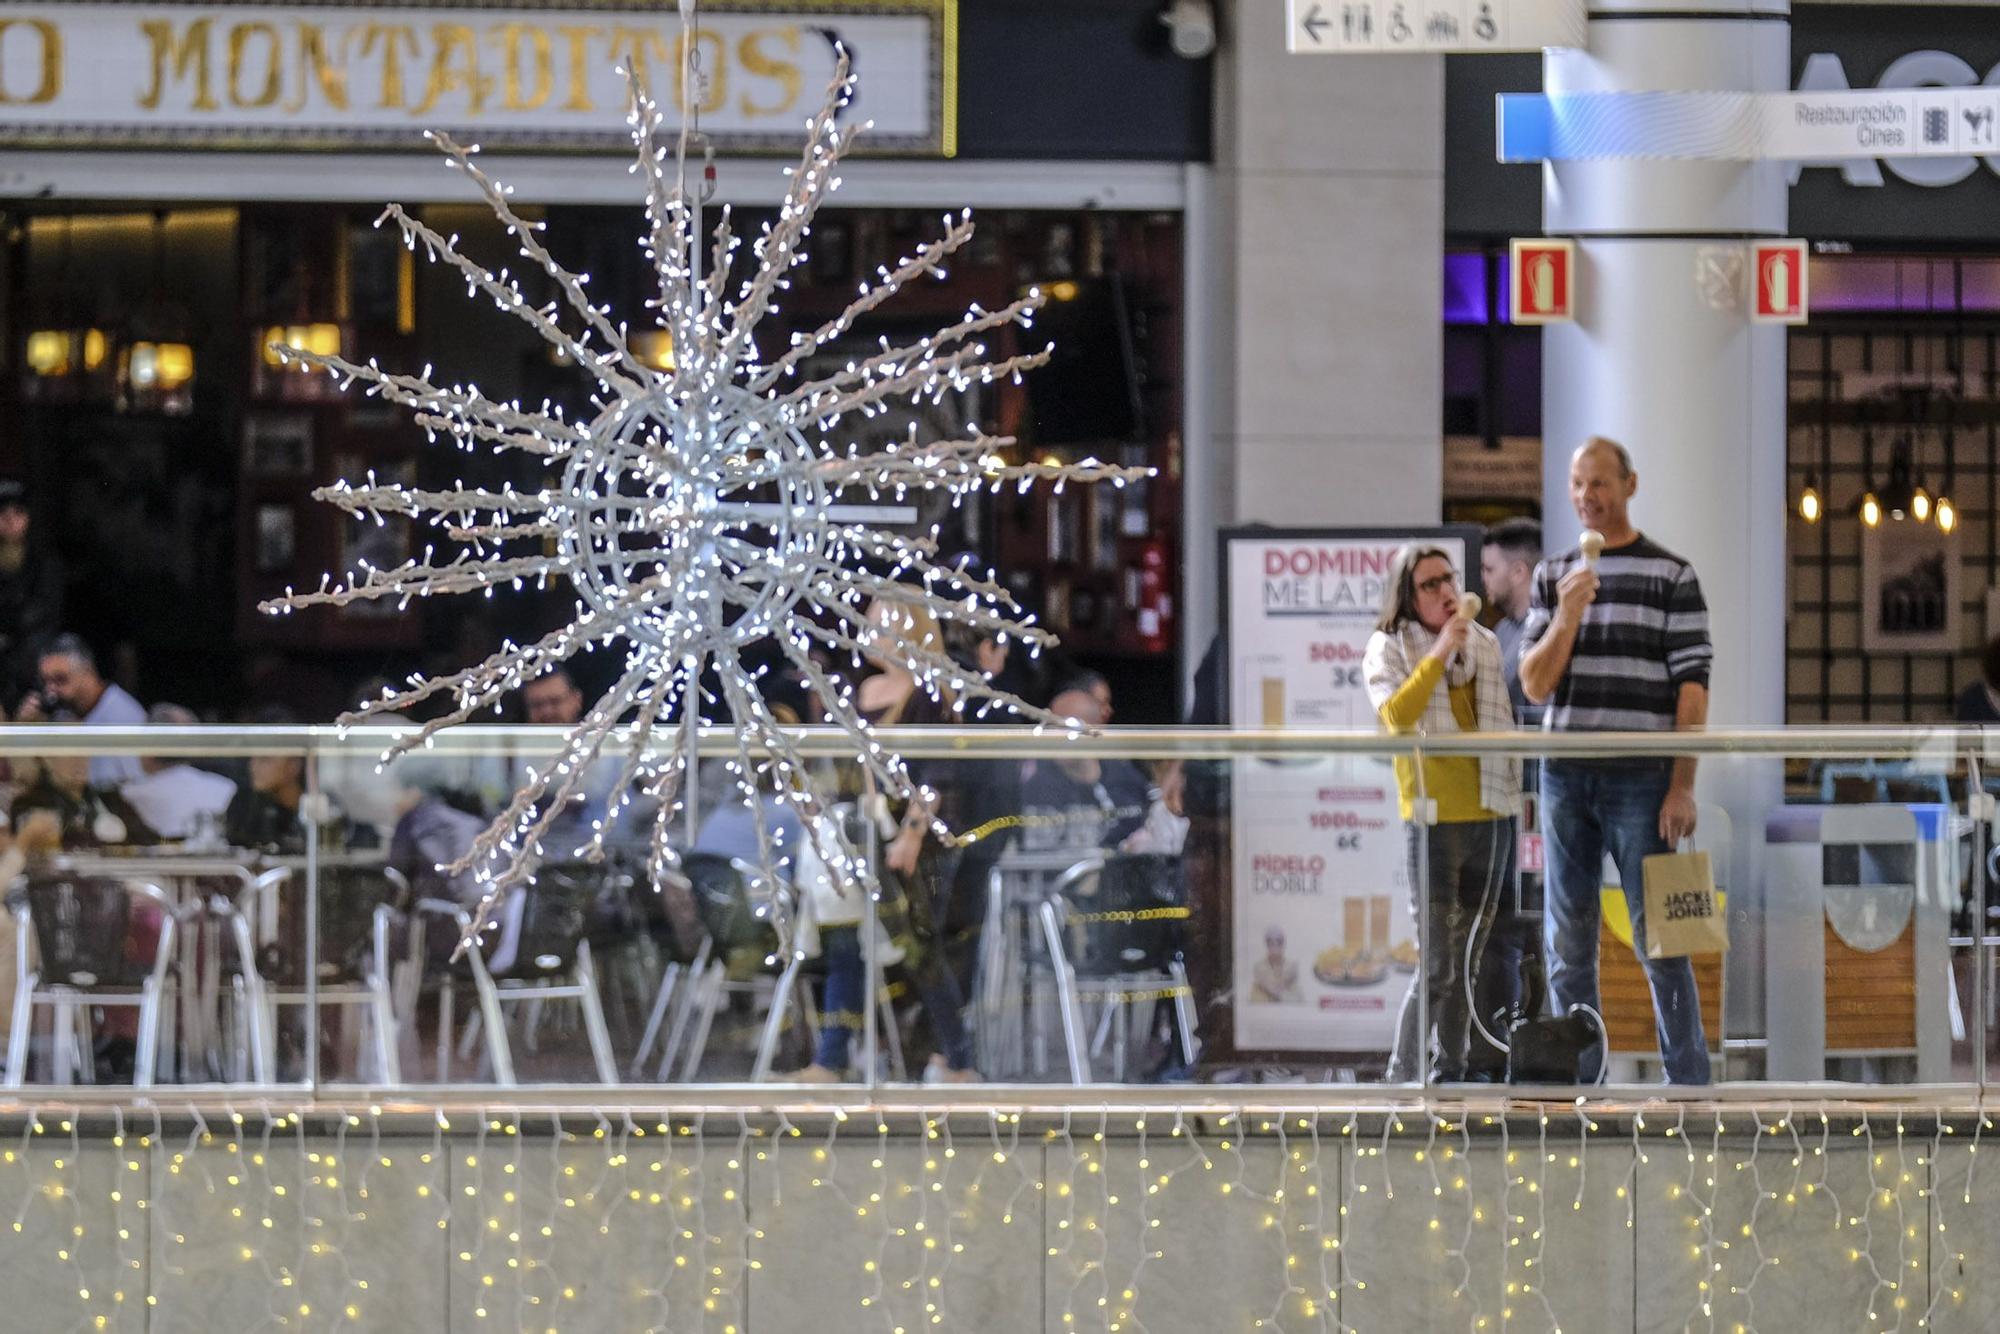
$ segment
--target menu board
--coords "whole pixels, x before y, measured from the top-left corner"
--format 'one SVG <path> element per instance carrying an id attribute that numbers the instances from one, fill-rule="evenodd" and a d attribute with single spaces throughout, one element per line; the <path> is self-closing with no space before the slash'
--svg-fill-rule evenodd
<path id="1" fill-rule="evenodd" d="M 1392 1046 L 1399 1012 L 1420 959 L 1418 928 L 1412 912 L 1404 824 L 1399 815 L 1396 778 L 1389 757 L 1330 756 L 1235 760 L 1231 777 L 1233 1037 L 1238 1051 L 1381 1052 Z M 1440 530 L 1237 530 L 1223 534 L 1227 693 L 1231 725 L 1238 729 L 1377 730 L 1361 666 L 1398 550 L 1413 540 L 1434 543 L 1450 555 L 1462 578 L 1476 587 L 1480 529 L 1463 527 Z"/>

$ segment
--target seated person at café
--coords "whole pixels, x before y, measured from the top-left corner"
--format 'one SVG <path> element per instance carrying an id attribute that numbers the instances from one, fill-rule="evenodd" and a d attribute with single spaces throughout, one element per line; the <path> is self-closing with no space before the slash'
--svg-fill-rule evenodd
<path id="1" fill-rule="evenodd" d="M 386 864 L 404 875 L 416 900 L 452 903 L 465 912 L 473 912 L 484 893 L 487 879 L 476 867 L 454 872 L 446 869 L 469 853 L 489 821 L 461 810 L 445 798 L 451 789 L 450 774 L 442 764 L 431 759 L 403 757 L 391 765 L 386 775 L 399 813 L 389 840 Z M 501 930 L 482 939 L 482 951 L 488 967 L 498 971 L 511 966 L 524 898 L 518 888 L 493 915 Z M 457 946 L 457 933 L 432 919 L 426 922 L 425 949 L 432 962 L 441 964 Z"/>
<path id="2" fill-rule="evenodd" d="M 1074 759 L 1040 758 L 1024 762 L 1021 799 L 1023 810 L 1022 848 L 1032 850 L 1060 848 L 1116 848 L 1143 827 L 1152 801 L 1151 783 L 1144 771 L 1131 760 L 1080 756 Z M 1050 711 L 1060 717 L 1076 719 L 1089 725 L 1101 725 L 1104 711 L 1099 700 L 1085 690 L 1063 690 L 1050 702 Z"/>
<path id="3" fill-rule="evenodd" d="M 11 816 L 16 831 L 27 827 L 31 813 L 46 812 L 52 821 L 57 841 L 64 850 L 159 843 L 159 835 L 118 791 L 97 789 L 90 783 L 91 759 L 80 755 L 61 755 L 27 761 L 30 771 L 27 785 L 15 796 Z"/>
<path id="4" fill-rule="evenodd" d="M 333 801 L 323 793 L 313 796 L 306 791 L 306 765 L 304 756 L 294 754 L 254 755 L 249 763 L 250 785 L 236 790 L 224 813 L 224 835 L 231 846 L 283 855 L 303 855 L 307 847 L 308 829 L 315 819 L 334 833 L 336 841 L 341 841 L 345 823 Z"/>
<path id="5" fill-rule="evenodd" d="M 231 779 L 195 767 L 184 760 L 148 754 L 138 758 L 144 775 L 123 785 L 119 793 L 162 839 L 183 840 L 221 835 L 227 811 L 238 789 Z M 148 725 L 191 727 L 200 722 L 194 713 L 180 705 L 161 703 L 148 710 Z"/>
<path id="6" fill-rule="evenodd" d="M 38 660 L 42 691 L 32 692 L 20 702 L 18 722 L 77 721 L 90 726 L 133 727 L 146 722 L 145 710 L 128 692 L 102 678 L 95 655 L 86 642 L 74 634 L 64 634 L 51 641 Z M 89 762 L 89 783 L 100 788 L 111 788 L 142 775 L 136 755 L 94 755 Z"/>
<path id="7" fill-rule="evenodd" d="M 544 858 L 551 861 L 572 860 L 591 843 L 611 808 L 615 789 L 624 767 L 624 756 L 609 747 L 583 773 L 577 787 L 541 838 Z M 526 719 L 530 724 L 572 727 L 584 717 L 585 698 L 566 668 L 558 667 L 523 686 L 520 693 Z M 653 803 L 635 791 L 618 813 L 606 844 L 607 851 L 624 848 L 643 858 L 650 839 Z M 514 771 L 507 776 L 510 800 L 516 783 L 526 782 L 525 765 L 546 763 L 538 753 L 535 758 L 519 757 L 512 762 Z"/>

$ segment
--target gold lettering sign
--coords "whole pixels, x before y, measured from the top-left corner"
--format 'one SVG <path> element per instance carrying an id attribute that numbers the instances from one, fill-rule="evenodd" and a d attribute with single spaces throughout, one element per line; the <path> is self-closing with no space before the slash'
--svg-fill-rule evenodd
<path id="1" fill-rule="evenodd" d="M 176 39 L 173 22 L 166 20 L 148 20 L 141 26 L 151 45 L 152 84 L 148 91 L 139 97 L 139 107 L 150 110 L 159 107 L 170 80 L 180 82 L 188 79 L 190 67 L 194 68 L 195 94 L 190 104 L 193 110 L 212 111 L 218 108 L 211 91 L 208 45 L 211 22 L 204 17 L 186 25 L 181 36 Z"/>
<path id="2" fill-rule="evenodd" d="M 834 65 L 833 29 L 870 71 L 874 150 L 934 152 L 952 142 L 946 98 L 956 81 L 941 69 L 955 0 L 853 0 L 854 12 L 842 13 L 839 0 L 812 0 L 813 9 L 789 15 L 746 0 L 708 0 L 700 29 L 684 33 L 670 6 L 589 14 L 555 5 L 365 8 L 339 0 L 290 6 L 239 0 L 61 3 L 56 0 L 0 0 L 0 145 L 218 143 L 234 146 L 375 144 L 419 148 L 421 127 L 476 133 L 491 147 L 611 147 L 624 141 L 625 69 L 647 81 L 670 114 L 692 97 L 704 131 L 726 146 L 791 148 L 798 124 Z"/>
<path id="3" fill-rule="evenodd" d="M 35 90 L 25 97 L 18 96 L 0 82 L 0 105 L 27 105 L 47 103 L 54 100 L 61 92 L 62 51 L 62 34 L 52 22 L 39 19 L 0 19 L 0 54 L 8 49 L 10 31 L 18 27 L 32 32 L 39 43 L 39 81 Z M 12 38 L 17 42 L 24 39 Z"/>
<path id="4" fill-rule="evenodd" d="M 518 23 L 506 23 L 501 28 L 504 75 L 502 108 L 509 111 L 534 110 L 547 102 L 553 83 L 551 44 L 547 33 L 540 28 Z M 533 92 L 523 92 L 522 45 L 525 38 L 532 60 Z"/>
<path id="5" fill-rule="evenodd" d="M 228 70 L 227 85 L 231 104 L 240 107 L 269 107 L 278 100 L 282 78 L 282 50 L 276 29 L 264 21 L 234 24 L 228 35 Z M 261 64 L 263 87 L 253 96 L 246 96 L 243 90 L 243 80 L 246 73 L 255 76 Z M 261 53 L 252 49 L 252 39 L 261 39 Z"/>
<path id="6" fill-rule="evenodd" d="M 798 102 L 804 77 L 796 61 L 779 59 L 770 55 L 767 47 L 781 44 L 787 52 L 796 57 L 799 46 L 799 30 L 795 25 L 777 29 L 750 33 L 741 38 L 738 44 L 738 62 L 749 75 L 775 79 L 781 90 L 777 101 L 766 104 L 755 103 L 746 89 L 740 106 L 746 115 L 765 115 L 784 112 Z"/>

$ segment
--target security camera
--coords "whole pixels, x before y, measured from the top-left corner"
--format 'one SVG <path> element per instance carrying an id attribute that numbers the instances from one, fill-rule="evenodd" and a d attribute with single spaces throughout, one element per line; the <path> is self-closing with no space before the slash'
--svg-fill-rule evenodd
<path id="1" fill-rule="evenodd" d="M 1176 55 L 1189 60 L 1201 59 L 1213 53 L 1218 44 L 1212 0 L 1173 0 L 1160 15 L 1160 21 L 1169 28 L 1171 48 Z"/>

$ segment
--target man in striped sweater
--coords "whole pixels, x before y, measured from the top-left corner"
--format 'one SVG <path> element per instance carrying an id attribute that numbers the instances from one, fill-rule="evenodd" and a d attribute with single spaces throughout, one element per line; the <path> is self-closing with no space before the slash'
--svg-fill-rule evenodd
<path id="1" fill-rule="evenodd" d="M 1593 437 L 1573 454 L 1570 475 L 1571 500 L 1585 528 L 1601 533 L 1605 544 L 1594 567 L 1576 547 L 1545 559 L 1536 572 L 1520 667 L 1522 687 L 1532 702 L 1546 705 L 1546 730 L 1614 732 L 1692 730 L 1705 724 L 1711 657 L 1707 611 L 1695 572 L 1688 562 L 1643 536 L 1631 523 L 1627 508 L 1639 482 L 1626 449 L 1611 440 Z M 1643 860 L 1671 849 L 1695 830 L 1694 757 L 1634 757 L 1599 760 L 1552 760 L 1543 767 L 1541 807 L 1546 866 L 1546 940 L 1550 989 L 1558 1015 L 1579 1004 L 1599 1007 L 1598 950 L 1603 856 L 1608 851 L 1617 866 L 1632 920 L 1636 950 L 1650 980 L 1660 1049 L 1670 1083 L 1706 1084 L 1710 1070 L 1692 966 L 1688 958 L 1646 959 L 1644 929 Z M 1598 1077 L 1600 1054 L 1594 1049 L 1584 1057 L 1579 1077 L 1591 1083 Z"/>

